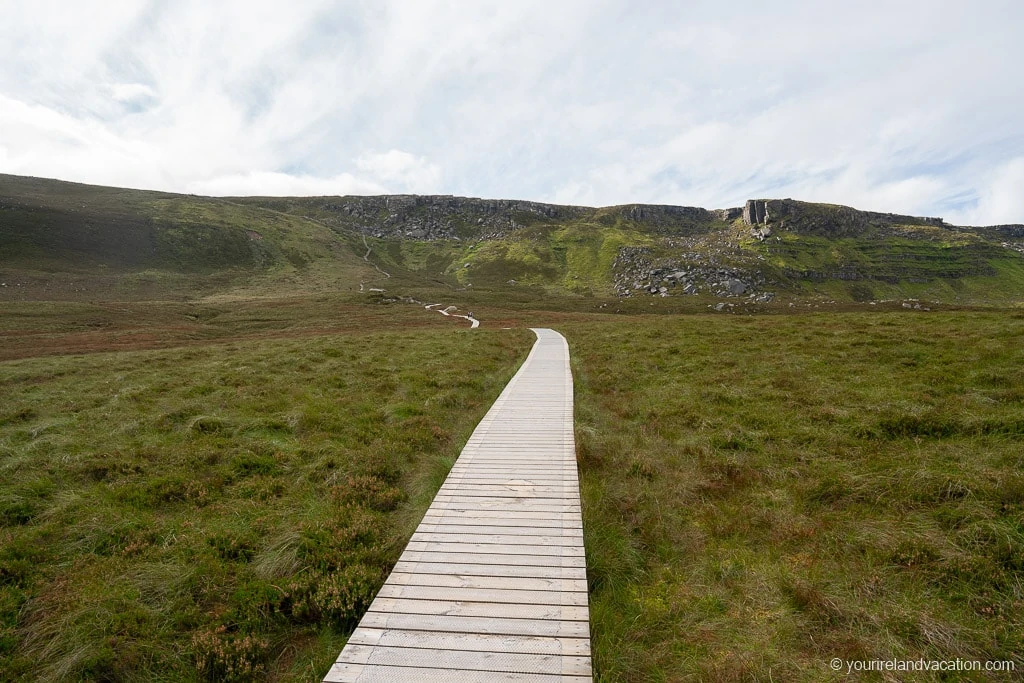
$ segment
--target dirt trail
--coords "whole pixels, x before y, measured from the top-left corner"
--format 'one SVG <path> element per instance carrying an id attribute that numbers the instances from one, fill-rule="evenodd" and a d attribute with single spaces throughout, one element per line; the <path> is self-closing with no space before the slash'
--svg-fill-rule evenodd
<path id="1" fill-rule="evenodd" d="M 361 235 L 363 243 L 367 250 L 363 256 L 363 260 L 373 266 L 377 272 L 389 279 L 391 278 L 391 274 L 383 270 L 375 263 L 370 261 L 369 259 L 372 249 L 367 242 L 365 235 Z M 360 287 L 359 291 L 363 293 L 364 289 L 365 281 L 360 281 Z"/>
<path id="2" fill-rule="evenodd" d="M 480 321 L 472 317 L 472 314 L 467 315 L 455 314 L 446 309 L 437 309 L 437 312 L 449 317 L 463 318 L 471 323 L 471 329 L 479 327 Z M 425 309 L 429 310 L 433 310 L 438 306 L 443 305 L 439 303 L 437 304 L 428 304 L 424 306 Z M 454 306 L 448 308 L 454 309 Z"/>

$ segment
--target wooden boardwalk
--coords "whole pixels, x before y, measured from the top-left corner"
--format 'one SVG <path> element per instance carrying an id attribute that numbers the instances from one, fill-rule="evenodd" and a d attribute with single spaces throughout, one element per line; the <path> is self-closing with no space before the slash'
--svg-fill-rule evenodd
<path id="1" fill-rule="evenodd" d="M 526 361 L 477 427 L 392 572 L 324 680 L 330 682 L 409 681 L 425 682 L 591 681 L 588 599 L 573 428 L 573 391 L 567 343 L 559 333 L 546 329 L 535 329 L 538 339 Z"/>

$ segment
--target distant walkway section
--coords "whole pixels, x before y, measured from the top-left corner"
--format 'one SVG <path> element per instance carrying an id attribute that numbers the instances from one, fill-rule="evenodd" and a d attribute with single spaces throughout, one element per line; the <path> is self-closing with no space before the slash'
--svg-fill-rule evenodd
<path id="1" fill-rule="evenodd" d="M 471 313 L 467 315 L 454 314 L 456 307 L 452 306 L 445 309 L 437 309 L 442 315 L 452 317 L 457 317 L 465 319 L 471 323 L 471 328 L 475 328 L 479 327 L 480 321 L 474 318 Z M 432 310 L 443 304 L 429 304 L 424 306 L 428 310 Z"/>
<path id="2" fill-rule="evenodd" d="M 573 427 L 573 390 L 567 343 L 561 335 L 549 329 L 535 329 L 538 339 L 525 362 L 475 430 L 391 574 L 324 680 L 331 683 L 404 682 L 429 683 L 591 681 L 588 599 Z"/>

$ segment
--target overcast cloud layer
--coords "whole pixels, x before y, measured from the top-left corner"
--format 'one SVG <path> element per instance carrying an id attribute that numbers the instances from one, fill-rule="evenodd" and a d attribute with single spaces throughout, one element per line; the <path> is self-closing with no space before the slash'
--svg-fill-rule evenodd
<path id="1" fill-rule="evenodd" d="M 339 1 L 130 1 L 0 0 L 0 172 L 132 187 L 218 195 L 440 193 L 597 205 L 640 202 L 727 207 L 753 197 L 789 197 L 944 218 L 962 224 L 1024 222 L 1024 5 L 1018 1 L 750 2 L 604 2 L 593 0 Z"/>

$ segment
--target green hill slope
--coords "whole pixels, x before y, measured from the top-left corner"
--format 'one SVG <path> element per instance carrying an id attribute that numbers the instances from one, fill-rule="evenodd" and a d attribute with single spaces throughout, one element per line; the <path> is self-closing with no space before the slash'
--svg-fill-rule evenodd
<path id="1" fill-rule="evenodd" d="M 0 296 L 9 299 L 57 299 L 125 297 L 185 298 L 243 290 L 275 292 L 316 282 L 325 287 L 358 288 L 359 279 L 373 269 L 358 256 L 359 240 L 356 235 L 344 235 L 312 221 L 251 206 L 242 206 L 220 199 L 100 187 L 31 178 L 0 175 Z"/>
<path id="2" fill-rule="evenodd" d="M 740 209 L 710 210 L 693 207 L 635 205 L 595 208 L 444 196 L 400 196 L 368 197 L 236 198 L 231 201 L 315 219 L 325 225 L 364 235 L 389 265 L 436 277 L 453 278 L 459 286 L 501 291 L 533 289 L 545 296 L 677 296 L 762 302 L 781 296 L 815 297 L 841 301 L 865 301 L 916 298 L 945 302 L 1006 305 L 1024 300 L 1024 225 L 967 228 L 947 225 L 941 219 L 862 211 L 848 207 L 786 200 L 752 200 L 747 206 L 762 205 L 762 216 Z"/>
<path id="3" fill-rule="evenodd" d="M 215 295 L 271 295 L 301 291 L 365 293 L 370 287 L 394 294 L 459 289 L 529 300 L 533 297 L 693 297 L 693 304 L 757 304 L 791 297 L 863 302 L 912 298 L 953 303 L 1007 305 L 1024 301 L 1024 225 L 960 228 L 936 219 L 861 211 L 849 207 L 784 200 L 751 200 L 744 209 L 709 210 L 695 207 L 632 205 L 598 208 L 446 196 L 300 197 L 211 198 L 91 186 L 15 176 L 0 176 L 0 299 L 192 298 Z"/>

